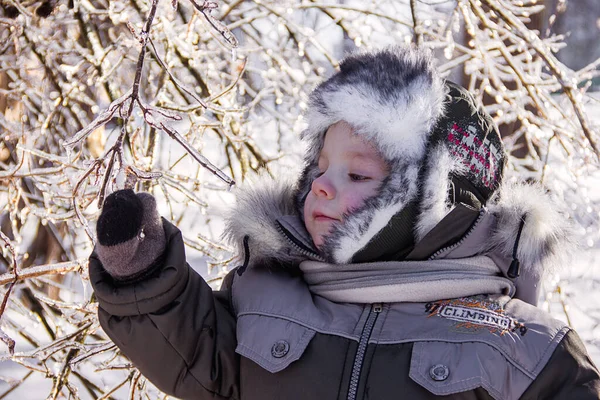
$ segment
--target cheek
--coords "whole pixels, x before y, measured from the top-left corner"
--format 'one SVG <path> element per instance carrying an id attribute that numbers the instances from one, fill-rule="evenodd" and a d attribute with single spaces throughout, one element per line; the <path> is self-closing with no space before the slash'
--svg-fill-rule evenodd
<path id="1" fill-rule="evenodd" d="M 343 208 L 344 208 L 343 212 L 346 213 L 356 209 L 360 207 L 364 204 L 365 200 L 375 195 L 376 193 L 376 187 L 365 187 L 367 186 L 361 188 L 352 190 L 347 193 L 344 197 Z"/>
<path id="2" fill-rule="evenodd" d="M 346 213 L 356 209 L 363 205 L 364 201 L 366 197 L 359 193 L 353 192 L 355 193 L 350 193 L 346 196 L 345 196 L 343 204 L 343 212 Z"/>
<path id="3" fill-rule="evenodd" d="M 307 218 L 311 213 L 314 200 L 314 195 L 312 195 L 312 191 L 311 193 L 310 191 L 305 200 L 303 208 L 303 218 L 306 226 Z"/>

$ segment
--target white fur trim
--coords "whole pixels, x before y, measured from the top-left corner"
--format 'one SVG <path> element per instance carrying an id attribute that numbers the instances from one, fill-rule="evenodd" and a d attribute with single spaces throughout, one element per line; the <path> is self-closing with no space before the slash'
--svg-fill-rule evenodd
<path id="1" fill-rule="evenodd" d="M 420 77 L 409 84 L 405 90 L 401 92 L 393 99 L 383 102 L 377 89 L 363 84 L 347 85 L 333 92 L 325 93 L 323 97 L 327 107 L 327 115 L 316 112 L 310 115 L 309 119 L 312 124 L 309 130 L 316 133 L 321 132 L 333 124 L 341 120 L 345 121 L 354 128 L 356 132 L 368 140 L 376 143 L 386 159 L 402 157 L 417 159 L 422 158 L 430 129 L 435 121 L 432 116 L 438 115 L 443 99 L 443 90 L 432 86 L 424 77 Z"/>
<path id="2" fill-rule="evenodd" d="M 236 204 L 227 217 L 225 231 L 222 237 L 235 245 L 239 254 L 243 255 L 243 239 L 247 234 L 251 240 L 251 264 L 259 260 L 275 257 L 284 262 L 293 260 L 287 249 L 287 244 L 276 226 L 276 219 L 284 215 L 293 215 L 297 213 L 294 204 L 295 178 L 282 173 L 276 181 L 266 174 L 248 177 L 242 186 L 235 188 Z"/>
<path id="3" fill-rule="evenodd" d="M 522 266 L 528 274 L 538 277 L 553 272 L 558 268 L 566 264 L 572 253 L 574 247 L 572 226 L 561 211 L 559 206 L 550 199 L 541 186 L 509 183 L 502 186 L 500 192 L 501 199 L 495 204 L 489 206 L 490 211 L 497 216 L 498 224 L 490 239 L 489 245 L 501 253 L 504 257 L 511 258 L 519 227 L 522 216 L 527 216 L 518 246 L 517 256 Z"/>
<path id="4" fill-rule="evenodd" d="M 400 157 L 413 160 L 419 160 L 423 157 L 429 135 L 434 125 L 443 112 L 443 105 L 446 93 L 446 87 L 432 65 L 431 53 L 424 49 L 401 47 L 390 47 L 375 55 L 376 59 L 370 58 L 368 53 L 349 56 L 342 64 L 341 71 L 314 90 L 309 99 L 309 105 L 306 115 L 307 127 L 302 134 L 303 138 L 314 143 L 320 143 L 324 132 L 332 125 L 340 121 L 345 121 L 353 127 L 356 132 L 375 144 L 385 158 L 389 160 Z M 345 68 L 345 62 L 351 63 L 356 60 L 363 60 L 367 66 Z M 316 146 L 311 151 L 318 152 Z M 312 153 L 313 159 L 319 156 Z"/>
<path id="5" fill-rule="evenodd" d="M 356 253 L 366 246 L 373 237 L 384 228 L 394 215 L 400 211 L 406 205 L 403 203 L 399 203 L 386 208 L 375 211 L 370 224 L 366 232 L 362 235 L 358 237 L 353 237 L 349 235 L 344 236 L 339 242 L 338 247 L 333 253 L 334 261 L 340 264 L 348 263 Z M 353 221 L 348 221 L 348 225 L 344 228 L 347 232 L 359 232 L 359 221 L 355 220 Z"/>
<path id="6" fill-rule="evenodd" d="M 420 211 L 415 228 L 416 241 L 423 239 L 427 233 L 441 221 L 451 209 L 452 205 L 448 202 L 447 194 L 450 187 L 450 174 L 462 170 L 462 166 L 459 161 L 452 157 L 445 146 L 439 145 L 431 151 L 428 157 L 428 162 L 427 169 L 429 173 L 425 178 L 422 184 L 422 193 L 421 198 Z"/>

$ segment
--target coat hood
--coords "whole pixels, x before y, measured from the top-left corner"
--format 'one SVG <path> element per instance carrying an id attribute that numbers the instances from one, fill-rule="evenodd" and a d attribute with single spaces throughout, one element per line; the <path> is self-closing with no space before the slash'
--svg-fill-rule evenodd
<path id="1" fill-rule="evenodd" d="M 428 234 L 414 245 L 429 248 L 428 254 L 422 254 L 420 259 L 439 258 L 465 258 L 483 254 L 491 257 L 505 276 L 516 254 L 521 266 L 520 276 L 515 279 L 518 297 L 535 304 L 537 285 L 546 274 L 553 273 L 564 264 L 573 251 L 574 245 L 572 228 L 559 206 L 546 194 L 541 186 L 521 183 L 504 183 L 493 197 L 479 212 L 460 203 L 442 216 L 430 230 L 436 243 L 433 247 Z M 294 178 L 284 177 L 275 180 L 268 176 L 260 176 L 249 180 L 242 186 L 236 189 L 236 204 L 228 215 L 224 235 L 236 248 L 240 255 L 245 254 L 244 238 L 248 236 L 249 252 L 249 266 L 266 263 L 285 266 L 295 265 L 311 257 L 301 249 L 312 245 L 295 206 L 294 198 L 298 185 Z M 471 210 L 477 218 L 457 220 L 453 212 L 461 207 Z M 432 224 L 431 216 L 419 215 L 415 229 L 422 225 L 424 217 L 428 219 L 427 224 Z M 453 236 L 458 225 L 463 234 L 459 237 Z M 524 217 L 525 221 L 519 236 L 520 224 Z M 301 245 L 293 243 L 290 236 Z"/>
<path id="2" fill-rule="evenodd" d="M 425 260 L 438 257 L 457 258 L 486 254 L 491 255 L 506 276 L 522 275 L 519 280 L 537 283 L 544 269 L 556 264 L 570 236 L 558 213 L 541 189 L 533 186 L 504 184 L 503 179 L 506 157 L 500 134 L 491 117 L 467 90 L 450 82 L 444 82 L 435 69 L 429 51 L 413 47 L 390 47 L 382 50 L 351 54 L 340 63 L 340 70 L 316 87 L 309 97 L 303 141 L 307 144 L 302 172 L 295 178 L 250 182 L 247 189 L 239 190 L 237 210 L 230 216 L 226 235 L 240 245 L 247 236 L 250 244 L 250 264 L 259 260 L 274 259 L 286 264 L 309 258 L 339 264 L 379 261 Z M 341 120 L 347 123 L 354 133 L 374 145 L 391 171 L 374 194 L 357 208 L 348 211 L 340 223 L 335 223 L 317 252 L 303 222 L 303 205 L 315 179 L 320 173 L 318 162 L 328 128 Z"/>

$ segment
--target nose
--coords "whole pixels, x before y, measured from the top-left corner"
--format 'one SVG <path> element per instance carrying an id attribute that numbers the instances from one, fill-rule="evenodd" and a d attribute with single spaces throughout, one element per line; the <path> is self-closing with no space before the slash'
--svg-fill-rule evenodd
<path id="1" fill-rule="evenodd" d="M 317 197 L 323 197 L 327 199 L 333 199 L 336 193 L 335 189 L 332 183 L 326 175 L 327 174 L 323 174 L 315 179 L 312 184 L 311 189 Z"/>

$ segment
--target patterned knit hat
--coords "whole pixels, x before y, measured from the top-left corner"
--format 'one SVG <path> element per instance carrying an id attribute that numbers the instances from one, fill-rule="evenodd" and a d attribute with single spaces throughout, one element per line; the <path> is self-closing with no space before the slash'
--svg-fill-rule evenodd
<path id="1" fill-rule="evenodd" d="M 296 200 L 298 212 L 302 215 L 304 201 L 319 172 L 317 163 L 327 129 L 339 121 L 346 121 L 358 135 L 373 143 L 389 166 L 391 173 L 383 182 L 376 195 L 368 199 L 341 223 L 334 226 L 320 250 L 330 262 L 343 263 L 397 257 L 399 250 L 419 240 L 447 214 L 455 201 L 464 202 L 473 207 L 479 206 L 488 200 L 500 184 L 505 156 L 499 134 L 490 117 L 482 108 L 477 107 L 472 96 L 462 88 L 450 83 L 445 84 L 434 69 L 430 52 L 413 47 L 390 47 L 382 50 L 353 54 L 342 61 L 338 72 L 322 83 L 311 93 L 306 118 L 308 125 L 301 138 L 308 143 L 304 170 L 299 182 Z"/>

